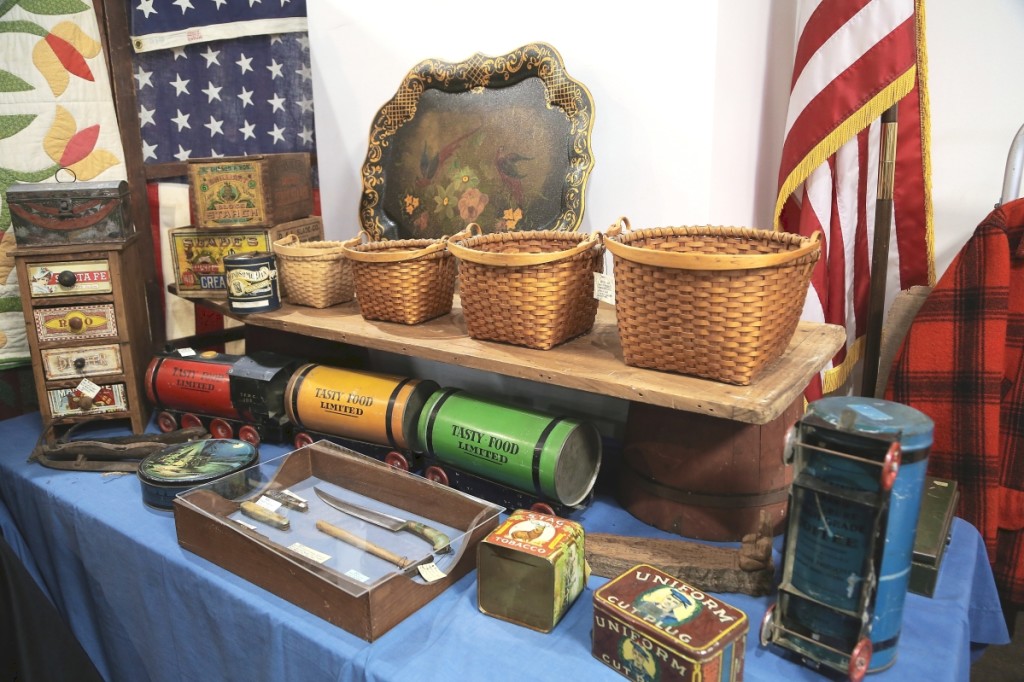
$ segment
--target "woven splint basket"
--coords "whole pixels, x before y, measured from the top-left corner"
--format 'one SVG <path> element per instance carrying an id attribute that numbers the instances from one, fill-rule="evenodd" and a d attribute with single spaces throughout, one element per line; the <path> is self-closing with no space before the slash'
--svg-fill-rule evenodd
<path id="1" fill-rule="evenodd" d="M 290 234 L 273 243 L 273 249 L 276 256 L 280 282 L 284 299 L 291 304 L 319 308 L 325 308 L 352 300 L 355 292 L 353 275 L 349 264 L 345 261 L 341 242 L 331 241 L 315 241 L 301 242 L 296 235 Z"/>
<path id="2" fill-rule="evenodd" d="M 681 373 L 746 386 L 783 354 L 796 330 L 811 274 L 820 253 L 818 235 L 808 239 L 794 234 L 749 228 L 708 226 L 652 228 L 632 231 L 625 217 L 605 234 L 605 245 L 613 253 L 617 323 L 625 361 L 628 365 Z"/>
<path id="3" fill-rule="evenodd" d="M 545 350 L 589 331 L 594 323 L 598 302 L 593 295 L 594 284 L 593 273 L 601 270 L 604 251 L 599 234 L 558 231 L 533 231 L 480 234 L 480 228 L 474 224 L 468 228 L 472 236 L 451 239 L 447 247 L 459 260 L 459 282 L 462 307 L 469 335 L 477 339 L 496 341 Z"/>
<path id="4" fill-rule="evenodd" d="M 356 298 L 364 319 L 386 321 L 414 325 L 447 314 L 451 310 L 456 279 L 456 261 L 444 246 L 447 239 L 414 239 L 387 241 L 362 241 L 369 236 L 364 232 L 360 236 L 345 242 L 343 247 L 345 256 L 351 263 L 355 278 Z"/>

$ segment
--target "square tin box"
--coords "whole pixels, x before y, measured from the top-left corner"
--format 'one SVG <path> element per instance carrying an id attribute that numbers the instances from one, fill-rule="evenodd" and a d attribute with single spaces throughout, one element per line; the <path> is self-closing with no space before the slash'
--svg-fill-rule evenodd
<path id="1" fill-rule="evenodd" d="M 542 632 L 550 632 L 582 592 L 587 579 L 585 560 L 583 528 L 577 523 L 560 517 L 524 510 L 516 510 L 481 542 L 478 548 L 478 603 L 480 612 Z"/>
<path id="2" fill-rule="evenodd" d="M 743 663 L 748 620 L 745 613 L 649 565 L 639 564 L 607 583 L 595 592 L 592 655 L 630 680 L 730 681 L 739 682 L 743 677 Z"/>
<path id="3" fill-rule="evenodd" d="M 21 246 L 45 246 L 90 243 L 123 242 L 136 232 L 130 215 L 129 186 L 125 180 L 98 182 L 76 182 L 16 183 L 7 189 L 6 198 L 10 210 L 16 245 Z"/>

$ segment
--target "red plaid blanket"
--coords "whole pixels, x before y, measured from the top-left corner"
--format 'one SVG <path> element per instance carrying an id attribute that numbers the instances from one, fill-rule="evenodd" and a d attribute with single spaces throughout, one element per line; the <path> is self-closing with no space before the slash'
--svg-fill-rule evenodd
<path id="1" fill-rule="evenodd" d="M 929 474 L 957 480 L 962 493 L 958 515 L 975 525 L 983 534 L 1003 600 L 1019 605 L 1024 604 L 1024 363 L 1024 243 L 1024 198 L 997 208 L 981 223 L 946 271 L 920 310 L 897 357 L 887 390 L 887 398 L 915 407 L 935 420 L 934 444 L 929 457 Z"/>

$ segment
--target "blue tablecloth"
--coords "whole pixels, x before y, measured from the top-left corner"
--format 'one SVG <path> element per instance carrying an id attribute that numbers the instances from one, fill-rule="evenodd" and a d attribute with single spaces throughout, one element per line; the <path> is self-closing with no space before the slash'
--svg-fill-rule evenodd
<path id="1" fill-rule="evenodd" d="M 475 571 L 469 574 L 371 645 L 178 546 L 172 513 L 151 509 L 142 503 L 140 483 L 135 476 L 58 471 L 25 461 L 41 430 L 38 413 L 0 422 L 0 531 L 48 593 L 103 675 L 111 681 L 180 680 L 268 681 L 295 680 L 507 680 L 624 679 L 590 655 L 593 591 L 607 580 L 592 576 L 585 592 L 551 633 L 543 634 L 484 615 L 477 608 Z M 873 680 L 968 680 L 972 644 L 1003 644 L 1009 639 L 979 532 L 966 522 L 956 518 L 934 599 L 911 594 L 907 597 L 897 661 L 891 669 L 868 676 Z M 744 680 L 818 680 L 822 675 L 758 644 L 760 618 L 774 598 L 722 593 L 719 598 L 745 611 L 750 621 Z M 635 519 L 601 494 L 592 505 L 575 517 L 587 531 L 674 538 Z M 263 445 L 264 460 L 285 453 L 285 448 Z"/>

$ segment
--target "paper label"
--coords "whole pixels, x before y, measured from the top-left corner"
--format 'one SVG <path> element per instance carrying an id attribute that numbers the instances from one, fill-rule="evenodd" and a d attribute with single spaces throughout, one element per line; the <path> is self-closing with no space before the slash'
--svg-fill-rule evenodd
<path id="1" fill-rule="evenodd" d="M 365 575 L 354 569 L 349 569 L 351 570 L 346 571 L 344 575 L 360 582 L 365 583 L 369 582 L 369 577 Z"/>
<path id="2" fill-rule="evenodd" d="M 426 582 L 431 583 L 446 577 L 447 574 L 440 570 L 435 563 L 431 562 L 416 567 L 420 575 Z"/>
<path id="3" fill-rule="evenodd" d="M 594 298 L 611 305 L 615 305 L 615 296 L 614 277 L 603 273 L 594 272 Z"/>
<path id="4" fill-rule="evenodd" d="M 101 387 L 88 379 L 83 379 L 75 389 L 82 395 L 94 399 L 101 389 Z"/>
<path id="5" fill-rule="evenodd" d="M 177 350 L 180 357 L 188 357 L 195 356 L 196 352 L 191 348 L 182 348 Z"/>
<path id="6" fill-rule="evenodd" d="M 282 504 L 279 502 L 261 494 L 261 497 L 257 500 L 255 504 L 271 512 L 276 513 L 281 508 Z"/>
<path id="7" fill-rule="evenodd" d="M 297 542 L 287 547 L 291 550 L 317 563 L 321 564 L 328 560 L 330 556 L 300 543 Z"/>

